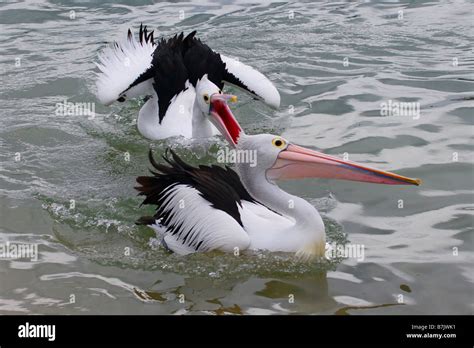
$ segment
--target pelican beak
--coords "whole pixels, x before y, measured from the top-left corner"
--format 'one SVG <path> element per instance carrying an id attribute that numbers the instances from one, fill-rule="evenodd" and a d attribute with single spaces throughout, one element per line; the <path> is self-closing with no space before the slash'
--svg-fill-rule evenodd
<path id="1" fill-rule="evenodd" d="M 237 97 L 233 95 L 215 93 L 211 96 L 210 101 L 210 108 L 209 112 L 211 121 L 232 146 L 235 146 L 237 144 L 238 138 L 242 130 L 239 124 L 236 120 L 228 105 L 228 101 L 233 102 L 237 102 Z"/>
<path id="2" fill-rule="evenodd" d="M 316 178 L 325 178 L 356 181 L 381 184 L 396 185 L 421 185 L 421 180 L 407 177 L 396 174 L 364 166 L 353 162 L 347 161 L 315 151 L 291 144 L 285 149 L 280 152 L 275 163 L 271 169 L 267 170 L 267 178 L 274 180 L 284 179 L 307 178 L 311 177 Z"/>

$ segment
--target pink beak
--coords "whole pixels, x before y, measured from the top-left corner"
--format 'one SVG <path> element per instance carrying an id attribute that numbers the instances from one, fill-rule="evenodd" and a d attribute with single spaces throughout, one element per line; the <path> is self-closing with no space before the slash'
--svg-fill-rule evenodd
<path id="1" fill-rule="evenodd" d="M 310 177 L 338 179 L 382 184 L 397 185 L 421 185 L 421 179 L 409 178 L 396 174 L 368 167 L 349 161 L 345 161 L 341 159 L 295 145 L 290 144 L 287 148 L 279 153 L 277 160 L 271 169 L 267 170 L 267 178 L 272 180 L 285 179 L 306 178 Z"/>

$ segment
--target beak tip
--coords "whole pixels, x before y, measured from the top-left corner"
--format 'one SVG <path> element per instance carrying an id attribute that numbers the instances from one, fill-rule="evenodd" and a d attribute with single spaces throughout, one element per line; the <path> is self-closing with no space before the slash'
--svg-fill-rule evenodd
<path id="1" fill-rule="evenodd" d="M 423 182 L 421 179 L 417 178 L 415 180 L 414 178 L 414 183 L 416 186 L 420 186 Z"/>

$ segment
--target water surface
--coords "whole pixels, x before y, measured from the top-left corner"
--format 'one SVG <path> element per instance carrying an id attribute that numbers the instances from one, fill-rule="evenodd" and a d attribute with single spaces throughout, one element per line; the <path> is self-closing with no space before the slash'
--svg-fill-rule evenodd
<path id="1" fill-rule="evenodd" d="M 118 2 L 42 0 L 31 2 L 3 1 L 0 5 L 0 146 L 0 241 L 39 244 L 39 261 L 0 260 L 0 313 L 7 314 L 200 314 L 473 314 L 473 117 L 474 111 L 473 2 L 456 1 L 319 2 L 315 3 L 232 1 L 163 2 L 122 0 Z M 424 180 L 421 187 L 395 187 L 326 180 L 287 181 L 281 187 L 310 201 L 323 215 L 330 241 L 365 245 L 364 262 L 351 259 L 302 264 L 282 254 L 261 253 L 237 256 L 216 253 L 178 257 L 157 248 L 150 230 L 134 225 L 135 219 L 152 211 L 139 207 L 140 201 L 133 188 L 135 177 L 148 171 L 146 155 L 150 144 L 158 154 L 170 145 L 191 163 L 213 163 L 222 140 L 209 148 L 190 146 L 176 140 L 152 143 L 141 137 L 134 124 L 141 101 L 104 107 L 94 97 L 94 59 L 106 43 L 121 37 L 129 26 L 136 28 L 143 22 L 156 29 L 155 36 L 198 30 L 198 35 L 216 50 L 237 57 L 262 71 L 276 84 L 282 95 L 282 106 L 277 112 L 237 91 L 239 102 L 233 110 L 248 133 L 273 132 L 297 143 L 384 169 Z M 56 104 L 63 101 L 96 103 L 96 117 L 56 115 Z M 420 103 L 420 117 L 380 115 L 381 104 L 391 101 Z"/>

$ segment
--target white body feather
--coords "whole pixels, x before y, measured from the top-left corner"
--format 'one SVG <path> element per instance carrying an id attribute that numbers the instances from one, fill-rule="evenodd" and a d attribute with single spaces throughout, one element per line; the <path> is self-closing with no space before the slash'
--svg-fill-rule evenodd
<path id="1" fill-rule="evenodd" d="M 151 91 L 152 96 L 142 107 L 139 112 L 137 123 L 138 130 L 145 137 L 152 140 L 158 140 L 178 136 L 182 136 L 186 138 L 193 138 L 193 112 L 201 112 L 194 109 L 196 94 L 194 87 L 187 81 L 186 89 L 173 98 L 161 123 L 159 123 L 159 117 L 158 96 L 154 90 Z M 219 134 L 218 130 L 211 124 L 207 121 L 204 121 L 209 123 L 212 131 L 212 135 Z"/>

